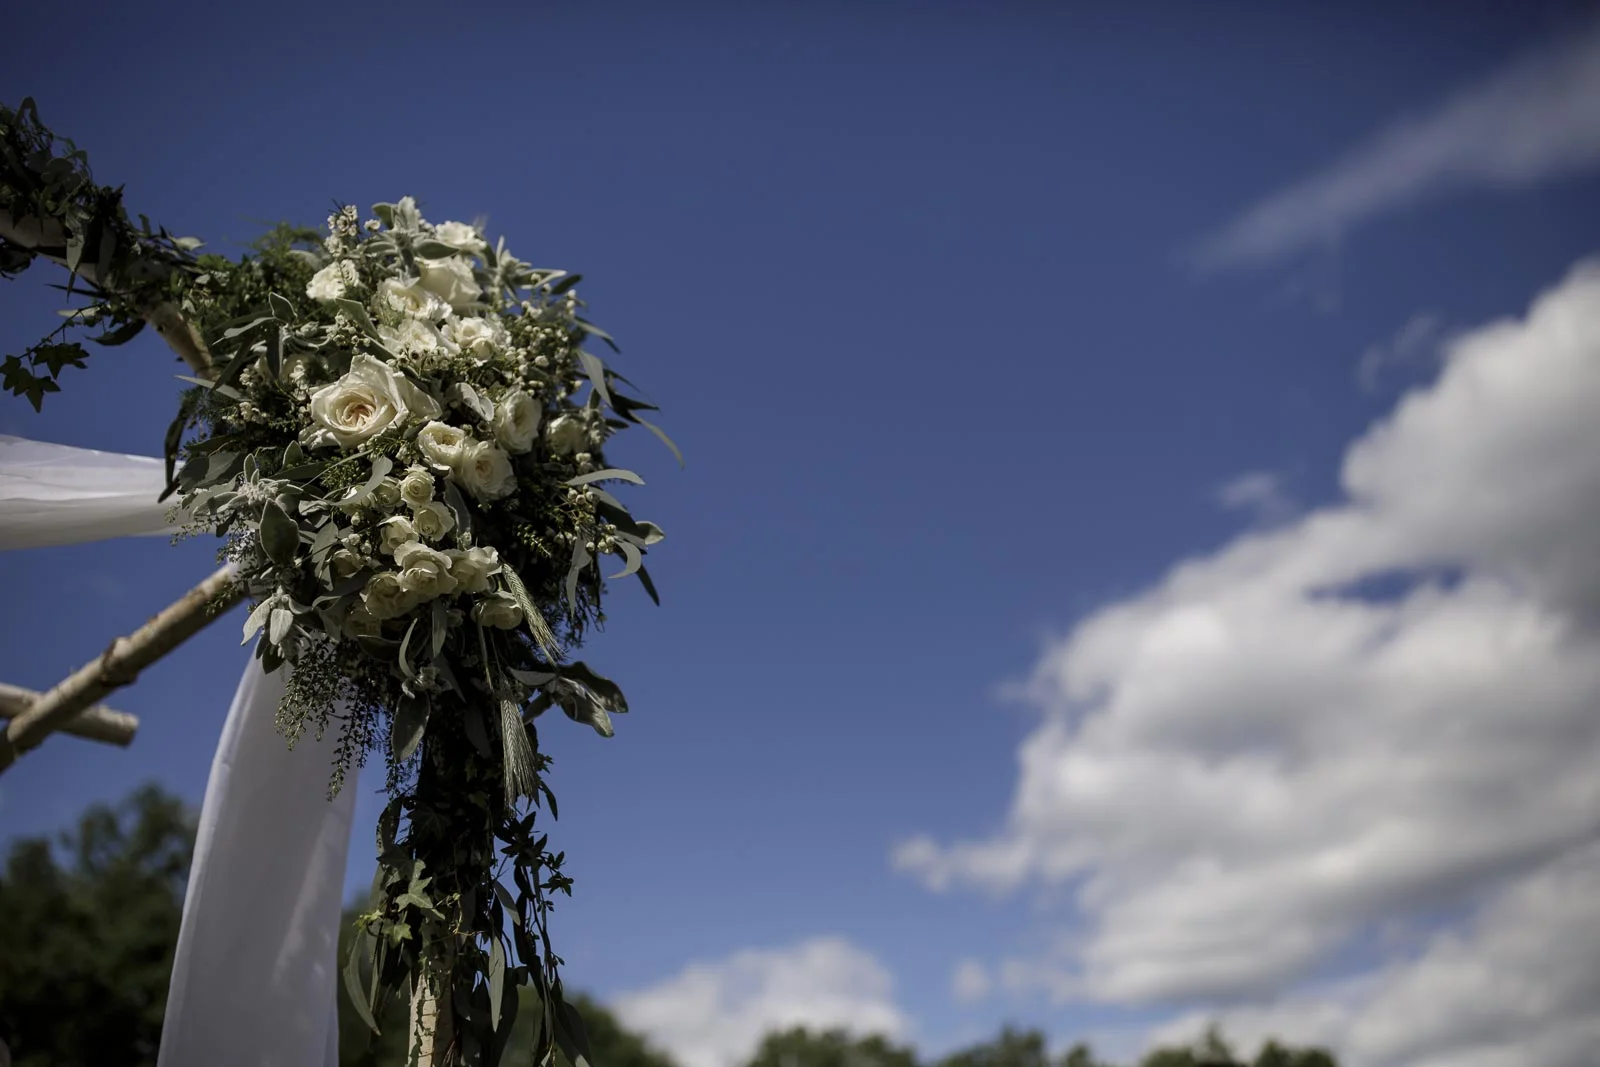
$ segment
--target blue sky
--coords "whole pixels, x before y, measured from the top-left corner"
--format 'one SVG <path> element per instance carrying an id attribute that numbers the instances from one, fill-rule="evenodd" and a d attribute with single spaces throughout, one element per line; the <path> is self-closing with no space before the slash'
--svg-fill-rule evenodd
<path id="1" fill-rule="evenodd" d="M 1594 1027 L 1598 922 L 1544 905 L 1596 873 L 1592 793 L 1577 770 L 1599 755 L 1582 639 L 1600 588 L 1578 542 L 1600 502 L 1600 440 L 1570 405 L 1597 399 L 1594 284 L 1571 270 L 1600 247 L 1600 48 L 1587 5 L 1181 5 L 904 4 L 616 5 L 603 17 L 548 5 L 302 5 L 73 9 L 27 2 L 7 20 L 24 48 L 0 71 L 0 100 L 25 96 L 150 218 L 230 254 L 273 219 L 319 226 L 331 204 L 417 197 L 431 220 L 487 218 L 521 258 L 583 272 L 586 298 L 688 458 L 682 471 L 651 437 L 619 444 L 618 456 L 649 482 L 629 499 L 669 533 L 651 559 L 663 606 L 622 585 L 585 657 L 623 683 L 635 709 L 609 742 L 567 722 L 546 729 L 576 897 L 555 915 L 569 982 L 592 989 L 696 1067 L 730 1067 L 761 1026 L 801 1022 L 887 1028 L 934 1054 L 1018 1020 L 1127 1058 L 1153 1036 L 1185 1036 L 1216 1009 L 1241 1032 L 1334 1043 L 1352 1064 L 1573 1063 Z M 85 805 L 154 778 L 198 803 L 244 652 L 231 619 L 202 634 L 114 701 L 144 722 L 127 752 L 57 737 L 0 778 L 0 839 L 64 828 Z M 210 571 L 212 547 L 155 538 L 0 555 L 10 612 L 0 679 L 45 689 Z M 168 351 L 144 339 L 99 355 L 36 415 L 22 399 L 0 397 L 0 433 L 155 455 L 179 387 Z M 55 324 L 45 271 L 0 290 L 0 344 L 15 352 Z M 1592 962 L 1516 967 L 1517 924 L 1529 915 Z M 1330 601 L 1306 590 L 1436 565 L 1463 569 L 1459 587 L 1403 581 Z M 367 885 L 377 786 L 367 779 L 349 885 Z M 1457 1022 L 1513 1001 L 1552 1005 L 1464 1036 Z M 1525 985 L 1465 993 L 1437 976 L 1479 970 Z"/>

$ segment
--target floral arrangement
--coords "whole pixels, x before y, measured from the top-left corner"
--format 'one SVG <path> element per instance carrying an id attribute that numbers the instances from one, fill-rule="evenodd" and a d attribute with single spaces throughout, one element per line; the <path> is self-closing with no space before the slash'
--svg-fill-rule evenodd
<path id="1" fill-rule="evenodd" d="M 552 707 L 610 737 L 611 715 L 628 710 L 619 686 L 567 654 L 600 622 L 604 579 L 633 576 L 657 599 L 643 557 L 662 530 L 636 518 L 604 485 L 641 479 L 604 461 L 609 437 L 632 423 L 658 430 L 639 415 L 653 407 L 622 393 L 624 379 L 583 346 L 611 338 L 582 317 L 573 274 L 531 268 L 463 222 L 428 223 L 410 198 L 376 206 L 364 224 L 353 207 L 336 210 L 321 241 L 283 229 L 240 263 L 200 256 L 182 293 L 181 311 L 209 340 L 216 376 L 190 380 L 167 439 L 169 489 L 187 533 L 218 533 L 252 606 L 243 633 L 268 671 L 290 664 L 278 725 L 291 742 L 305 732 L 339 731 L 331 790 L 376 747 L 386 752 L 390 801 L 380 821 L 375 900 L 344 974 L 351 996 L 374 1029 L 373 1006 L 393 992 L 411 995 L 419 1044 L 434 1062 L 498 1063 L 521 985 L 532 985 L 544 1007 L 534 1061 L 560 1046 L 574 1064 L 584 1053 L 581 1022 L 564 1001 L 545 922 L 552 894 L 572 886 L 533 823 L 545 804 L 555 816 L 534 720 Z M 616 557 L 616 574 L 602 575 L 604 556 Z"/>

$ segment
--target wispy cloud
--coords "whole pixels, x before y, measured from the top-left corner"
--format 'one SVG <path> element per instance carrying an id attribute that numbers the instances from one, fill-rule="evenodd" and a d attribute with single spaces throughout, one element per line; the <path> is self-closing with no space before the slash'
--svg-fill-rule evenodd
<path id="1" fill-rule="evenodd" d="M 1357 378 L 1363 389 L 1369 392 L 1375 392 L 1385 369 L 1412 362 L 1439 346 L 1443 338 L 1443 322 L 1438 315 L 1431 313 L 1420 313 L 1413 316 L 1390 338 L 1383 342 L 1369 346 L 1363 353 L 1358 363 Z"/>
<path id="2" fill-rule="evenodd" d="M 1481 83 L 1463 91 L 1429 111 L 1397 121 L 1327 169 L 1266 199 L 1190 250 L 1191 263 L 1205 270 L 1267 263 L 1287 253 L 1338 239 L 1349 228 L 1371 217 L 1437 193 L 1472 188 L 1518 189 L 1600 164 L 1600 22 L 1594 22 L 1554 44 L 1524 56 Z"/>
<path id="3" fill-rule="evenodd" d="M 1297 512 L 1297 506 L 1291 496 L 1286 492 L 1278 475 L 1267 471 L 1252 471 L 1237 476 L 1219 489 L 1216 495 L 1217 502 L 1226 508 L 1248 512 L 1259 525 L 1274 525 L 1291 517 Z"/>

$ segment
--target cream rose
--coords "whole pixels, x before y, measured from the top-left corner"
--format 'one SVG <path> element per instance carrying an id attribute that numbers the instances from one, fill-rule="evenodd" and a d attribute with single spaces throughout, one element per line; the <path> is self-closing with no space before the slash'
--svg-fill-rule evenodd
<path id="1" fill-rule="evenodd" d="M 517 389 L 505 395 L 496 407 L 494 429 L 497 441 L 512 453 L 525 453 L 531 449 L 539 431 L 543 408 L 531 395 Z"/>
<path id="2" fill-rule="evenodd" d="M 395 563 L 401 567 L 398 577 L 400 587 L 422 600 L 426 600 L 455 591 L 458 582 L 450 573 L 450 559 L 442 553 L 413 540 L 399 546 L 394 553 Z"/>
<path id="3" fill-rule="evenodd" d="M 478 601 L 471 609 L 471 616 L 473 620 L 485 626 L 506 629 L 514 629 L 520 625 L 523 620 L 523 611 L 514 599 L 507 594 L 496 592 Z"/>
<path id="4" fill-rule="evenodd" d="M 379 296 L 385 305 L 404 316 L 433 321 L 441 319 L 450 312 L 449 305 L 417 279 L 407 278 L 389 278 L 380 283 Z"/>
<path id="5" fill-rule="evenodd" d="M 374 489 L 371 498 L 372 502 L 380 508 L 391 509 L 402 500 L 399 480 L 392 477 L 384 477 Z"/>
<path id="6" fill-rule="evenodd" d="M 462 252 L 474 255 L 483 255 L 487 248 L 487 243 L 474 227 L 468 224 L 457 222 L 443 222 L 435 225 L 433 236 L 438 241 Z"/>
<path id="7" fill-rule="evenodd" d="M 399 547 L 405 543 L 418 540 L 418 532 L 410 520 L 402 516 L 396 516 L 379 524 L 380 536 L 380 550 L 387 554 L 393 555 Z"/>
<path id="8" fill-rule="evenodd" d="M 464 353 L 480 361 L 488 358 L 496 347 L 503 347 L 507 340 L 505 330 L 498 323 L 479 317 L 456 318 L 444 326 L 444 336 Z"/>
<path id="9" fill-rule="evenodd" d="M 452 470 L 455 480 L 474 497 L 485 501 L 498 499 L 510 494 L 516 488 L 516 478 L 511 466 L 509 455 L 502 449 L 488 442 L 475 441 L 463 449 Z"/>
<path id="10" fill-rule="evenodd" d="M 444 537 L 455 525 L 454 515 L 443 503 L 432 501 L 413 508 L 411 519 L 413 525 L 419 534 L 428 541 L 437 541 Z"/>
<path id="11" fill-rule="evenodd" d="M 463 429 L 438 421 L 431 421 L 421 428 L 415 442 L 418 448 L 429 461 L 442 468 L 453 468 L 464 452 L 474 441 Z"/>
<path id="12" fill-rule="evenodd" d="M 475 547 L 465 550 L 447 550 L 446 554 L 451 562 L 451 575 L 457 579 L 460 590 L 471 593 L 482 593 L 490 590 L 488 578 L 500 571 L 502 565 L 494 547 Z"/>
<path id="13" fill-rule="evenodd" d="M 419 601 L 416 595 L 401 584 L 400 575 L 393 572 L 380 572 L 369 580 L 362 594 L 362 604 L 373 619 L 380 621 L 398 617 L 411 610 Z"/>
<path id="14" fill-rule="evenodd" d="M 353 264 L 346 261 L 335 261 L 317 271 L 313 276 L 307 286 L 307 296 L 319 301 L 332 301 L 344 297 L 349 287 L 357 282 L 357 275 Z"/>
<path id="15" fill-rule="evenodd" d="M 588 445 L 588 434 L 586 426 L 574 415 L 560 415 L 548 425 L 546 433 L 547 440 L 552 450 L 561 454 L 571 455 L 583 450 Z"/>
<path id="16" fill-rule="evenodd" d="M 453 256 L 442 259 L 417 259 L 421 286 L 458 312 L 479 301 L 482 292 L 474 277 L 470 263 L 462 257 Z"/>
<path id="17" fill-rule="evenodd" d="M 442 412 L 438 403 L 395 370 L 364 352 L 354 357 L 349 372 L 338 380 L 315 391 L 310 398 L 309 409 L 313 425 L 302 434 L 302 441 L 313 446 L 328 445 L 350 448 L 383 431 L 414 418 L 424 419 L 435 418 Z"/>
<path id="18" fill-rule="evenodd" d="M 428 470 L 420 466 L 413 466 L 407 470 L 406 474 L 400 481 L 400 497 L 409 507 L 417 508 L 433 499 L 435 488 L 433 476 Z"/>

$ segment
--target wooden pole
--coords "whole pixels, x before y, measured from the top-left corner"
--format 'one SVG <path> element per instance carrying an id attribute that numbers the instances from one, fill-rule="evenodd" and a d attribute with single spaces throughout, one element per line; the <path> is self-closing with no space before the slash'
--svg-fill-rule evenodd
<path id="1" fill-rule="evenodd" d="M 20 753 L 37 746 L 49 734 L 62 728 L 111 692 L 136 680 L 140 671 L 171 651 L 236 603 L 242 594 L 235 585 L 232 566 L 224 566 L 129 636 L 116 639 L 100 656 L 39 697 L 25 712 L 11 720 L 0 743 L 0 772 L 11 765 Z"/>
<path id="2" fill-rule="evenodd" d="M 139 724 L 137 716 L 96 705 L 86 709 L 60 727 L 60 732 L 87 739 L 125 747 L 133 740 Z M 11 720 L 26 712 L 42 695 L 38 692 L 21 687 L 0 683 L 0 720 Z"/>

